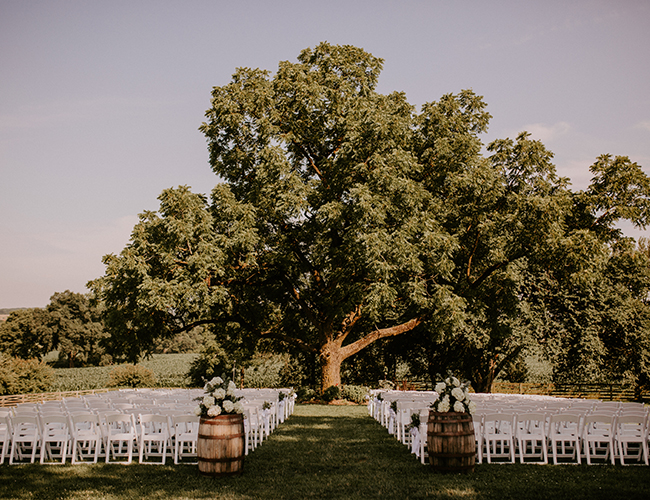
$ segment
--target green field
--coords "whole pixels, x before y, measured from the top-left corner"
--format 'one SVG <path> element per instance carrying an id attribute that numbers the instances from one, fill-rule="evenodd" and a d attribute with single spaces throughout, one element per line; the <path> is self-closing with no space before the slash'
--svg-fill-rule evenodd
<path id="1" fill-rule="evenodd" d="M 239 477 L 211 478 L 199 475 L 197 466 L 107 465 L 25 465 L 0 467 L 0 499 L 221 499 L 225 500 L 280 499 L 409 499 L 430 498 L 453 499 L 626 499 L 648 499 L 650 490 L 650 466 L 599 466 L 479 465 L 472 475 L 439 475 L 423 465 L 369 416 L 364 406 L 298 405 L 294 414 L 266 441 L 245 459 L 243 474 Z"/>
<path id="2" fill-rule="evenodd" d="M 110 373 L 116 366 L 106 366 L 102 367 L 70 368 L 55 368 L 55 378 L 51 388 L 51 392 L 57 392 L 96 389 L 105 388 L 108 384 Z M 185 387 L 188 382 L 185 376 L 192 362 L 198 355 L 194 354 L 154 354 L 150 359 L 144 360 L 140 364 L 154 372 L 157 382 L 156 387 Z"/>

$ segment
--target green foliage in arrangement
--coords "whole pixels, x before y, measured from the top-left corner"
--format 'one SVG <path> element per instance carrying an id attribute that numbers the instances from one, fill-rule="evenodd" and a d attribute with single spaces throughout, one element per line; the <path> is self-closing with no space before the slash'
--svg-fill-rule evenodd
<path id="1" fill-rule="evenodd" d="M 156 386 L 156 379 L 154 373 L 150 370 L 140 365 L 121 365 L 113 369 L 110 374 L 109 377 L 108 387 L 144 388 Z"/>
<path id="2" fill-rule="evenodd" d="M 24 360 L 19 358 L 12 358 L 4 354 L 0 353 L 0 395 L 5 395 L 35 393 L 46 392 L 50 390 L 54 376 L 54 370 L 42 361 L 33 358 L 28 360 Z"/>

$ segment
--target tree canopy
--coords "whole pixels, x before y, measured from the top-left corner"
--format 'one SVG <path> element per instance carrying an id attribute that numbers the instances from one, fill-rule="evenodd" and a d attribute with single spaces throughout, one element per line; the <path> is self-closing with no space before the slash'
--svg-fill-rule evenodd
<path id="1" fill-rule="evenodd" d="M 154 340 L 207 323 L 216 324 L 222 338 L 267 338 L 319 356 L 322 388 L 340 384 L 340 363 L 381 339 L 411 332 L 426 340 L 432 369 L 445 366 L 444 356 L 452 354 L 478 390 L 488 390 L 497 373 L 539 335 L 544 298 L 534 286 L 551 272 L 558 253 L 593 237 L 599 252 L 619 236 L 613 225 L 621 217 L 646 225 L 649 182 L 639 167 L 623 157 L 602 156 L 592 168 L 596 178 L 589 191 L 574 194 L 556 174 L 550 151 L 527 134 L 490 143 L 484 156 L 480 135 L 487 130 L 490 117 L 483 100 L 470 89 L 447 95 L 416 110 L 401 92 L 382 95 L 375 91 L 383 61 L 356 47 L 325 44 L 301 52 L 296 63 L 283 61 L 274 75 L 259 69 L 239 68 L 228 85 L 213 88 L 211 104 L 200 130 L 207 139 L 212 169 L 220 180 L 208 198 L 183 186 L 162 192 L 159 212 L 143 212 L 127 247 L 118 255 L 105 256 L 106 274 L 89 285 L 105 303 L 107 326 L 119 350 L 133 360 L 150 350 Z"/>

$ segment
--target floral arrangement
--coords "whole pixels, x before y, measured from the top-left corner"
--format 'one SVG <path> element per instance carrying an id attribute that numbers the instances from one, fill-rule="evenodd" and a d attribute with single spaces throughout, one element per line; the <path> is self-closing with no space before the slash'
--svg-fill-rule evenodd
<path id="1" fill-rule="evenodd" d="M 200 402 L 194 411 L 197 416 L 206 417 L 215 417 L 222 414 L 235 414 L 244 413 L 244 408 L 240 401 L 243 398 L 235 396 L 236 384 L 231 380 L 224 381 L 221 377 L 215 377 L 204 385 L 205 395 L 196 399 Z"/>
<path id="2" fill-rule="evenodd" d="M 435 411 L 443 413 L 452 411 L 454 412 L 474 414 L 477 405 L 469 398 L 469 382 L 462 382 L 457 378 L 451 375 L 444 380 L 437 383 L 434 391 L 438 393 L 438 397 L 430 407 Z"/>
<path id="3" fill-rule="evenodd" d="M 407 425 L 407 429 L 411 429 L 415 428 L 419 429 L 421 422 L 420 415 L 419 411 L 417 411 L 411 414 L 411 421 L 409 425 Z"/>

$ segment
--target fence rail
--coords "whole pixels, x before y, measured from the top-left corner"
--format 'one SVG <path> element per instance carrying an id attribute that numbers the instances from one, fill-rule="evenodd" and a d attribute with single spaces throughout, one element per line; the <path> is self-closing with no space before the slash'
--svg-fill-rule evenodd
<path id="1" fill-rule="evenodd" d="M 67 397 L 78 397 L 100 393 L 104 393 L 117 389 L 110 389 L 105 388 L 101 389 L 83 390 L 59 392 L 35 393 L 30 394 L 10 395 L 0 396 L 0 407 L 7 407 L 16 406 L 23 403 L 38 403 L 48 401 L 62 400 Z"/>
<path id="2" fill-rule="evenodd" d="M 493 393 L 544 395 L 589 399 L 595 399 L 619 401 L 634 401 L 638 399 L 633 388 L 624 384 L 581 384 L 525 383 L 494 382 L 492 389 Z M 403 390 L 433 390 L 431 383 L 424 381 L 404 381 L 396 384 L 397 388 Z M 650 392 L 645 391 L 640 394 L 640 399 L 646 402 L 650 402 Z"/>
<path id="3" fill-rule="evenodd" d="M 580 383 L 574 384 L 551 384 L 513 383 L 497 382 L 493 384 L 493 392 L 502 393 L 534 394 L 587 399 L 594 399 L 618 401 L 633 401 L 637 399 L 633 388 L 627 385 L 614 383 L 608 384 L 584 384 Z M 650 400 L 650 393 L 645 392 L 640 395 L 643 400 Z"/>

